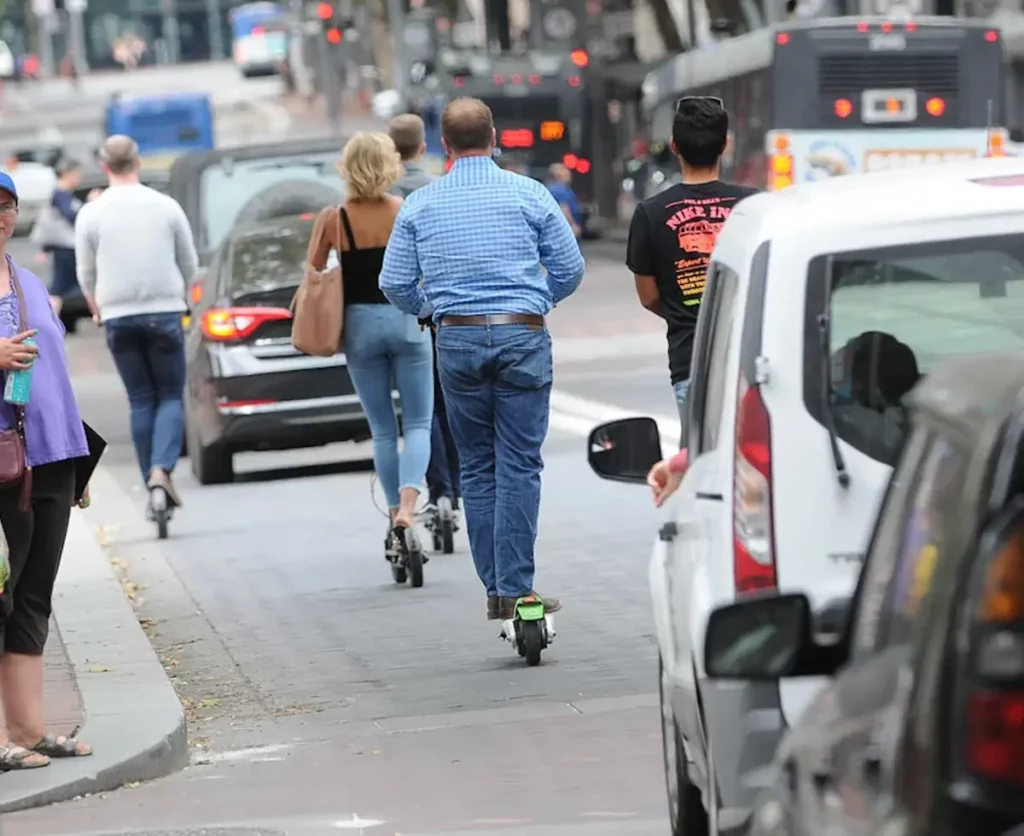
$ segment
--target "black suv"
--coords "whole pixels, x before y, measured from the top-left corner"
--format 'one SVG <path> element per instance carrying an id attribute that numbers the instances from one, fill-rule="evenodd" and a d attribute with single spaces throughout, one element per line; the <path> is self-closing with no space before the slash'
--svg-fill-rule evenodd
<path id="1" fill-rule="evenodd" d="M 1024 823 L 1024 353 L 976 355 L 950 361 L 936 369 L 911 397 L 912 429 L 882 505 L 846 624 L 839 637 L 816 634 L 808 598 L 800 593 L 753 597 L 712 612 L 706 633 L 705 664 L 710 678 L 748 680 L 824 676 L 830 679 L 777 749 L 773 787 L 758 803 L 751 821 L 751 836 L 822 836 L 829 833 L 889 836 L 999 836 Z"/>

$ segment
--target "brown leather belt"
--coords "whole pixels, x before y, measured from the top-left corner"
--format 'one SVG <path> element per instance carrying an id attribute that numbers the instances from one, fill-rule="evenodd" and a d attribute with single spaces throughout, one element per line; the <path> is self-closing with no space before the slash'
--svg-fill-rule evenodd
<path id="1" fill-rule="evenodd" d="M 543 316 L 534 314 L 493 314 L 489 315 L 447 315 L 442 317 L 440 321 L 441 326 L 477 326 L 523 324 L 540 328 L 544 327 L 545 321 Z"/>

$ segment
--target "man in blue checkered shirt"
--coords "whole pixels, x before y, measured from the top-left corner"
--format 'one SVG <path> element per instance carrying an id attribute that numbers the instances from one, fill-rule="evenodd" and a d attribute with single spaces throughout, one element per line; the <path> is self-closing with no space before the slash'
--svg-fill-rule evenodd
<path id="1" fill-rule="evenodd" d="M 574 292 L 582 279 L 585 265 L 577 241 L 561 209 L 543 183 L 499 168 L 493 160 L 495 133 L 491 111 L 480 100 L 465 98 L 450 102 L 442 117 L 443 143 L 454 164 L 447 175 L 409 195 L 399 213 L 387 248 L 379 288 L 397 308 L 421 318 L 432 318 L 437 327 L 438 369 L 461 466 L 462 498 L 474 564 L 488 594 L 488 619 L 512 619 L 518 598 L 534 594 L 534 554 L 540 499 L 541 447 L 547 432 L 552 374 L 551 340 L 544 318 L 551 308 Z M 548 613 L 560 609 L 558 598 L 540 596 Z"/>

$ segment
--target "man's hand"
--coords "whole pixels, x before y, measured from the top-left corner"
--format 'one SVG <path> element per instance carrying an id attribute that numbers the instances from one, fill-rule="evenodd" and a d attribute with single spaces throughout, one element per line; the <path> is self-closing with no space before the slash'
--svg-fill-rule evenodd
<path id="1" fill-rule="evenodd" d="M 660 508 L 677 489 L 683 477 L 683 473 L 672 472 L 669 459 L 664 459 L 656 464 L 649 472 L 647 478 L 647 484 L 651 487 L 653 500 L 656 508 Z"/>
<path id="2" fill-rule="evenodd" d="M 74 502 L 74 507 L 82 509 L 88 508 L 91 504 L 90 492 L 88 485 L 87 485 L 83 492 L 82 496 Z"/>

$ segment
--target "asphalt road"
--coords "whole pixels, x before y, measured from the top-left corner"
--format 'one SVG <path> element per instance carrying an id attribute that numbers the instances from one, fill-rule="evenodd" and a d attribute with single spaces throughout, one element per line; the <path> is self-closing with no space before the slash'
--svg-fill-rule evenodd
<path id="1" fill-rule="evenodd" d="M 596 422 L 624 414 L 674 415 L 661 322 L 640 309 L 622 262 L 622 245 L 608 241 L 586 246 L 588 272 L 580 291 L 551 314 L 556 370 L 538 553 L 538 587 L 566 601 L 557 619 L 558 637 L 539 668 L 528 669 L 484 618 L 484 597 L 461 532 L 455 555 L 432 557 L 422 590 L 394 586 L 381 552 L 385 520 L 374 506 L 368 445 L 343 445 L 301 452 L 237 456 L 238 479 L 230 486 L 200 487 L 183 461 L 176 476 L 185 504 L 162 544 L 142 515 L 144 498 L 130 445 L 125 397 L 98 330 L 87 324 L 66 342 L 82 413 L 111 443 L 102 477 L 106 499 L 88 512 L 117 563 L 189 715 L 193 766 L 166 780 L 4 818 L 2 836 L 69 836 L 130 831 L 137 836 L 320 836 L 342 832 L 428 836 L 661 836 L 667 833 L 656 687 L 656 656 L 646 579 L 649 550 L 661 518 L 642 488 L 599 481 L 586 465 L 585 435 Z M 33 264 L 33 250 L 24 239 L 12 243 L 11 254 L 22 263 Z"/>
<path id="2" fill-rule="evenodd" d="M 666 832 L 655 678 L 656 658 L 646 581 L 647 557 L 659 520 L 643 488 L 600 482 L 586 467 L 584 436 L 605 409 L 672 415 L 672 402 L 657 323 L 638 315 L 629 278 L 616 263 L 592 257 L 583 288 L 551 317 L 558 361 L 556 407 L 548 440 L 539 548 L 539 588 L 564 597 L 557 638 L 538 669 L 528 669 L 483 617 L 484 598 L 461 533 L 456 554 L 431 559 L 422 590 L 395 586 L 380 552 L 385 520 L 373 507 L 367 445 L 238 456 L 239 479 L 232 486 L 200 487 L 183 464 L 177 473 L 185 504 L 162 545 L 142 517 L 143 498 L 129 443 L 125 398 L 98 331 L 89 326 L 67 343 L 83 414 L 112 442 L 105 468 L 120 497 L 94 512 L 115 557 L 122 561 L 141 601 L 139 615 L 152 620 L 151 638 L 188 707 L 194 766 L 169 780 L 4 818 L 3 836 L 66 836 L 112 831 L 220 833 L 203 827 L 243 827 L 238 835 L 321 836 L 346 828 L 373 834 L 487 834 L 491 836 L 659 835 Z"/>

